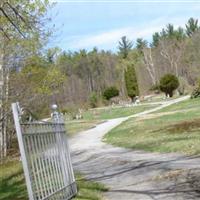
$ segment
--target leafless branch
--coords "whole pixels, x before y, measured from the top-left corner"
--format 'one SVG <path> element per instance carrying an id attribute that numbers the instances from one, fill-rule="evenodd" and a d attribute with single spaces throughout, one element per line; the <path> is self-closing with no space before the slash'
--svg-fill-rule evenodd
<path id="1" fill-rule="evenodd" d="M 0 30 L 9 41 L 10 39 L 10 38 L 7 33 L 6 33 L 2 27 L 0 27 Z"/>
<path id="2" fill-rule="evenodd" d="M 6 18 L 12 25 L 20 34 L 21 35 L 25 38 L 24 34 L 23 34 L 19 28 L 12 20 L 7 14 L 2 7 L 1 9 L 0 7 L 0 10 Z"/>
<path id="3" fill-rule="evenodd" d="M 30 29 L 32 28 L 30 26 L 27 22 L 20 14 L 16 9 L 17 8 L 15 8 L 8 2 L 4 3 L 9 6 L 15 14 L 17 16 L 22 20 L 20 21 L 23 21 L 26 26 Z"/>

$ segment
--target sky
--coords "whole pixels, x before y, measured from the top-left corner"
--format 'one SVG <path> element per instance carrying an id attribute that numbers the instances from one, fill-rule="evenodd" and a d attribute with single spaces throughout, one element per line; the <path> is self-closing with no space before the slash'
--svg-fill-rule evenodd
<path id="1" fill-rule="evenodd" d="M 81 49 L 91 50 L 94 46 L 99 49 L 110 50 L 116 53 L 118 45 L 118 42 L 122 36 L 127 36 L 134 43 L 137 38 L 143 38 L 150 42 L 151 42 L 153 32 L 160 32 L 168 23 L 172 23 L 176 27 L 180 26 L 184 27 L 189 18 L 192 17 L 199 19 L 200 17 L 200 0 L 160 0 L 126 0 L 122 1 L 118 0 L 50 0 L 56 2 L 56 3 L 49 13 L 56 30 L 51 40 L 51 47 L 56 46 L 67 51 L 77 51 Z"/>

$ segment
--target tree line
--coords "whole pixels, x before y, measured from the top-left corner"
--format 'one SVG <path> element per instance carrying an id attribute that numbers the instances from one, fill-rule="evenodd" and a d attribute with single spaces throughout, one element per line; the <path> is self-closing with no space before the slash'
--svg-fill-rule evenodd
<path id="1" fill-rule="evenodd" d="M 129 96 L 134 101 L 135 96 L 148 94 L 152 89 L 156 89 L 162 76 L 166 74 L 174 74 L 179 80 L 178 92 L 181 94 L 188 92 L 195 86 L 199 77 L 199 53 L 198 46 L 200 33 L 199 30 L 198 19 L 189 19 L 184 28 L 176 28 L 171 24 L 169 24 L 159 32 L 153 33 L 151 44 L 142 38 L 138 38 L 135 42 L 130 41 L 125 35 L 119 42 L 117 53 L 101 50 L 94 48 L 90 51 L 84 49 L 75 52 L 67 51 L 63 51 L 57 47 L 38 52 L 25 57 L 22 62 L 10 70 L 10 90 L 13 96 L 31 108 L 37 113 L 44 115 L 48 113 L 49 105 L 53 103 L 59 104 L 62 110 L 71 107 L 87 107 L 91 105 L 90 101 L 93 101 L 93 106 L 95 106 L 108 103 L 103 95 L 106 89 L 110 87 L 115 87 L 119 92 L 119 98 L 125 99 Z M 39 102 L 39 105 L 33 102 Z M 94 104 L 94 99 L 96 99 L 95 105 Z"/>

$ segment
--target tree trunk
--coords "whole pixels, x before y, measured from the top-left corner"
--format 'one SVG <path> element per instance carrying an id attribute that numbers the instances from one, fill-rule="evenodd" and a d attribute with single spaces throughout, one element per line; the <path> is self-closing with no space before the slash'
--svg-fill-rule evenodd
<path id="1" fill-rule="evenodd" d="M 1 49 L 0 56 L 0 160 L 1 160 L 7 156 L 8 139 L 9 139 L 7 131 L 8 121 L 9 119 L 8 114 L 8 110 L 7 106 L 8 102 L 9 82 L 9 70 L 6 66 L 5 68 L 4 52 L 2 47 Z"/>
<path id="2" fill-rule="evenodd" d="M 144 61 L 145 67 L 147 71 L 148 72 L 151 79 L 153 85 L 156 85 L 157 81 L 156 74 L 156 72 L 152 56 L 152 53 L 151 48 L 145 48 L 144 50 L 143 48 Z"/>
<path id="3" fill-rule="evenodd" d="M 0 52 L 0 159 L 4 158 L 3 157 L 3 137 L 2 122 L 3 114 L 2 105 L 3 101 L 2 103 L 3 98 L 2 100 L 3 92 L 3 72 L 2 59 L 3 61 L 2 56 L 2 52 Z"/>
<path id="4" fill-rule="evenodd" d="M 0 159 L 3 159 L 6 155 L 6 141 L 5 143 L 6 138 L 4 118 L 5 112 L 4 104 L 4 100 L 5 90 L 4 91 L 5 85 L 5 77 L 4 79 L 5 74 L 5 70 L 3 66 L 3 52 L 0 52 Z"/>
<path id="5" fill-rule="evenodd" d="M 171 91 L 170 90 L 169 95 L 170 98 L 173 97 L 173 91 Z"/>

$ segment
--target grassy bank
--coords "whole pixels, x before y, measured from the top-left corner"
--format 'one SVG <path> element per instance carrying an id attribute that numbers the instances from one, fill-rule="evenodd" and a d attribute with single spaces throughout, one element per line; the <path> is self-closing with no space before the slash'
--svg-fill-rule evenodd
<path id="1" fill-rule="evenodd" d="M 200 111 L 200 99 L 198 98 L 194 99 L 190 99 L 177 103 L 176 103 L 172 105 L 162 109 L 163 110 L 157 111 L 157 113 L 162 112 L 180 111 L 181 110 L 187 110 L 191 109 L 189 110 L 195 109 L 196 111 Z"/>
<path id="2" fill-rule="evenodd" d="M 146 110 L 149 109 L 156 107 L 156 105 L 141 105 L 143 104 L 135 106 L 127 107 L 109 107 L 96 109 L 92 109 L 87 111 L 83 113 L 83 118 L 86 120 L 103 120 L 116 118 L 129 116 Z"/>
<path id="3" fill-rule="evenodd" d="M 22 169 L 21 162 L 17 161 L 13 161 L 2 165 L 0 165 L 0 200 L 27 200 L 28 198 L 23 171 Z M 76 174 L 76 178 L 78 187 L 78 193 L 74 200 L 87 200 L 101 200 L 103 192 L 107 191 L 107 188 L 103 185 L 98 183 L 85 180 L 80 174 Z"/>
<path id="4" fill-rule="evenodd" d="M 136 119 L 132 118 L 122 124 L 111 131 L 104 137 L 104 141 L 113 145 L 118 146 L 130 148 L 137 150 L 142 150 L 154 152 L 179 152 L 187 154 L 200 154 L 200 99 L 196 99 L 194 100 L 189 100 L 171 106 L 162 110 L 161 109 L 161 113 L 152 114 L 147 118 Z M 170 114 L 164 112 L 168 112 L 172 112 Z"/>

